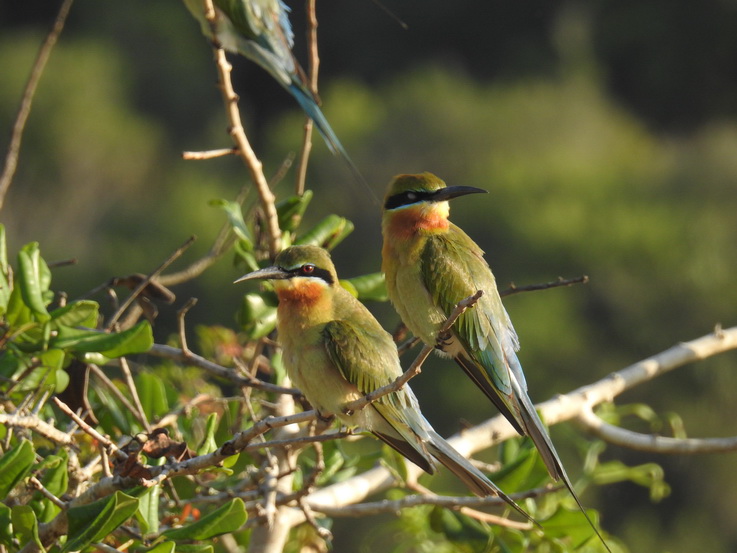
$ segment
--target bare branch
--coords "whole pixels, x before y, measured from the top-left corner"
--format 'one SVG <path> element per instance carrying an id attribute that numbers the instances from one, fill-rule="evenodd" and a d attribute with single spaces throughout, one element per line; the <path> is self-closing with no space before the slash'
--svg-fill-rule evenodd
<path id="1" fill-rule="evenodd" d="M 696 439 L 692 438 L 676 438 L 639 433 L 609 424 L 596 415 L 590 405 L 584 405 L 577 419 L 584 427 L 594 435 L 610 443 L 635 450 L 666 454 L 697 454 L 730 452 L 737 450 L 737 437 L 715 438 Z"/>
<path id="2" fill-rule="evenodd" d="M 265 382 L 257 378 L 239 375 L 233 370 L 217 364 L 191 352 L 188 353 L 180 349 L 165 345 L 158 344 L 154 344 L 147 353 L 157 356 L 193 365 L 203 369 L 214 375 L 232 382 L 237 385 L 249 387 L 277 394 L 286 394 L 294 396 L 301 396 L 302 392 L 295 388 L 289 388 Z"/>
<path id="3" fill-rule="evenodd" d="M 29 478 L 29 482 L 32 487 L 37 490 L 45 497 L 50 500 L 53 504 L 62 509 L 66 509 L 66 503 L 61 500 L 48 490 L 34 475 Z"/>
<path id="4" fill-rule="evenodd" d="M 139 284 L 119 307 L 107 324 L 105 328 L 112 328 L 124 312 L 145 288 L 164 270 L 187 250 L 196 238 L 193 235 L 178 248 L 158 267 L 143 280 Z"/>
<path id="5" fill-rule="evenodd" d="M 309 55 L 308 62 L 308 68 L 310 92 L 317 97 L 318 91 L 318 77 L 320 60 L 319 58 L 317 40 L 317 31 L 318 23 L 316 15 L 316 0 L 306 0 L 307 26 L 306 34 Z M 307 117 L 304 126 L 304 136 L 298 164 L 296 180 L 295 193 L 300 196 L 304 193 L 305 187 L 307 167 L 312 146 L 313 122 L 311 118 Z"/>
<path id="6" fill-rule="evenodd" d="M 96 440 L 103 446 L 109 450 L 119 458 L 124 459 L 128 456 L 120 450 L 115 443 L 105 436 L 102 435 L 89 425 L 75 413 L 62 401 L 57 398 L 59 397 L 54 397 L 53 400 L 56 405 L 79 426 L 81 430 L 82 430 Z"/>
<path id="7" fill-rule="evenodd" d="M 64 0 L 60 8 L 54 23 L 41 48 L 34 63 L 30 76 L 24 91 L 20 107 L 17 114 L 6 156 L 2 174 L 0 176 L 0 211 L 3 207 L 5 196 L 14 176 L 17 166 L 24 129 L 31 110 L 33 98 L 49 57 L 63 29 L 72 4 L 74 0 Z"/>
<path id="8" fill-rule="evenodd" d="M 188 151 L 182 152 L 182 158 L 185 160 L 206 160 L 229 155 L 237 155 L 238 151 L 237 148 L 225 148 L 213 150 L 196 152 L 194 151 Z"/>
<path id="9" fill-rule="evenodd" d="M 568 279 L 564 279 L 559 276 L 557 280 L 545 283 L 528 285 L 526 286 L 518 287 L 512 282 L 507 290 L 500 291 L 500 296 L 503 297 L 519 293 L 549 289 L 559 287 L 568 287 L 577 284 L 585 284 L 589 282 L 589 278 L 586 274 L 579 277 Z"/>
<path id="10" fill-rule="evenodd" d="M 73 445 L 74 441 L 70 435 L 57 429 L 53 426 L 36 416 L 26 416 L 15 414 L 10 414 L 0 413 L 0 424 L 10 427 L 25 428 L 30 430 L 56 443 L 67 446 Z"/>
<path id="11" fill-rule="evenodd" d="M 262 164 L 254 152 L 247 137 L 242 123 L 238 106 L 238 97 L 233 88 L 230 76 L 232 67 L 227 60 L 224 50 L 214 39 L 213 45 L 218 76 L 225 107 L 230 124 L 229 133 L 236 146 L 239 155 L 245 164 L 257 189 L 262 209 L 264 213 L 269 244 L 269 251 L 272 258 L 280 251 L 281 236 L 275 204 L 275 197 L 269 186 L 264 174 Z M 214 27 L 217 22 L 212 0 L 204 0 L 206 19 L 213 28 L 212 36 L 217 37 Z"/>
<path id="12" fill-rule="evenodd" d="M 398 390 L 405 385 L 408 381 L 421 372 L 422 365 L 432 352 L 435 346 L 431 345 L 425 345 L 409 369 L 397 378 L 391 383 L 375 390 L 358 399 L 348 403 L 344 407 L 344 413 L 350 413 L 363 408 L 367 405 L 390 393 Z M 461 314 L 467 309 L 473 306 L 480 298 L 483 294 L 483 291 L 479 290 L 475 294 L 460 301 L 445 322 L 438 333 L 438 339 L 448 332 Z"/>

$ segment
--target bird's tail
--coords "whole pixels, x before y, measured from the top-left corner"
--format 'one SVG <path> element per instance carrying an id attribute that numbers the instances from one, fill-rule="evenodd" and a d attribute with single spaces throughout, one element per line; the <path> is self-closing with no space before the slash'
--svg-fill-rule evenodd
<path id="1" fill-rule="evenodd" d="M 534 406 L 526 393 L 520 393 L 520 411 L 525 429 L 525 433 L 530 437 L 540 454 L 552 478 L 562 481 L 576 502 L 580 510 L 584 515 L 589 524 L 608 551 L 611 551 L 605 540 L 585 509 L 576 493 L 559 456 Z"/>
<path id="2" fill-rule="evenodd" d="M 344 159 L 356 179 L 369 189 L 369 191 L 373 194 L 366 181 L 348 154 L 322 112 L 315 98 L 311 93 L 298 83 L 293 82 L 288 87 L 289 91 L 299 104 L 303 110 L 313 121 L 328 147 L 333 154 L 338 155 Z"/>
<path id="3" fill-rule="evenodd" d="M 538 526 L 540 525 L 512 499 L 503 492 L 479 470 L 475 467 L 436 432 L 430 431 L 430 441 L 426 444 L 430 453 L 463 482 L 477 495 L 483 497 L 493 495 L 497 496 L 511 506 L 525 518 Z"/>

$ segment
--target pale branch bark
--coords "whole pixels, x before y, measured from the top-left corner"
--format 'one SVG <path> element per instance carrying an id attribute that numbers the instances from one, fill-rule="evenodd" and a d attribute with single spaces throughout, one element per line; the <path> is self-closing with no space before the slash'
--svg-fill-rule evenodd
<path id="1" fill-rule="evenodd" d="M 303 394 L 298 389 L 280 386 L 266 382 L 254 377 L 248 377 L 237 374 L 234 369 L 225 367 L 217 364 L 191 352 L 188 354 L 181 349 L 155 343 L 147 353 L 159 357 L 165 358 L 199 367 L 216 376 L 230 381 L 235 384 L 277 394 L 286 394 L 294 396 L 300 396 Z"/>
<path id="2" fill-rule="evenodd" d="M 625 391 L 656 378 L 669 371 L 689 363 L 737 348 L 737 326 L 671 347 L 665 351 L 613 373 L 598 381 L 575 390 L 565 395 L 560 395 L 536 406 L 548 426 L 576 418 L 586 405 L 591 406 L 610 401 Z M 323 512 L 327 509 L 340 507 L 361 502 L 370 495 L 384 491 L 397 484 L 389 469 L 378 466 L 359 475 L 316 491 L 305 498 L 313 510 Z M 507 420 L 500 414 L 493 418 L 472 428 L 467 429 L 448 439 L 452 447 L 468 458 L 477 451 L 483 450 L 517 435 Z M 304 521 L 299 510 L 294 509 L 288 513 L 292 522 L 295 526 Z M 408 469 L 410 481 L 423 471 L 410 463 Z"/>
<path id="3" fill-rule="evenodd" d="M 0 413 L 0 424 L 10 427 L 23 428 L 30 430 L 56 443 L 66 446 L 72 446 L 75 440 L 68 434 L 59 430 L 52 425 L 44 421 L 37 416 L 33 415 L 25 415 Z"/>
<path id="4" fill-rule="evenodd" d="M 206 151 L 186 151 L 182 152 L 182 158 L 185 160 L 206 160 L 229 155 L 234 155 L 238 154 L 237 148 L 221 148 L 223 149 L 218 149 Z"/>
<path id="5" fill-rule="evenodd" d="M 269 186 L 263 171 L 263 167 L 261 162 L 254 152 L 246 135 L 241 119 L 238 104 L 238 97 L 233 88 L 230 75 L 232 68 L 222 47 L 217 42 L 215 29 L 216 21 L 216 16 L 212 0 L 204 0 L 205 16 L 212 28 L 213 46 L 218 77 L 227 115 L 230 123 L 229 133 L 237 149 L 239 155 L 245 164 L 256 187 L 265 219 L 270 257 L 274 258 L 281 248 L 281 231 L 279 227 L 274 195 Z"/>
<path id="6" fill-rule="evenodd" d="M 596 415 L 590 405 L 584 405 L 577 419 L 587 431 L 609 443 L 620 446 L 641 451 L 665 454 L 695 454 L 718 453 L 737 451 L 737 436 L 718 438 L 677 438 L 648 434 L 639 433 L 609 424 Z"/>
<path id="7" fill-rule="evenodd" d="M 60 8 L 53 25 L 38 53 L 22 96 L 21 104 L 17 113 L 0 180 L 0 211 L 3 206 L 5 197 L 15 174 L 17 167 L 24 129 L 31 110 L 33 99 L 39 82 L 51 53 L 63 29 L 72 4 L 74 0 L 64 0 Z"/>

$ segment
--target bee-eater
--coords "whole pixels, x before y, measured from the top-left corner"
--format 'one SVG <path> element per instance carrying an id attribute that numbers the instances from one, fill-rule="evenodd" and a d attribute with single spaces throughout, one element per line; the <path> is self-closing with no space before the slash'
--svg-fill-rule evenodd
<path id="1" fill-rule="evenodd" d="M 436 345 L 442 355 L 453 358 L 471 379 L 488 397 L 521 435 L 529 436 L 539 451 L 551 476 L 556 480 L 562 479 L 591 525 L 604 543 L 599 532 L 589 518 L 576 494 L 559 457 L 528 395 L 526 381 L 516 352 L 519 348 L 518 338 L 499 295 L 494 277 L 478 245 L 461 229 L 449 221 L 449 200 L 463 195 L 487 192 L 481 189 L 465 186 L 449 186 L 437 176 L 427 173 L 398 175 L 390 182 L 383 206 L 382 230 L 383 234 L 382 267 L 389 297 L 409 330 L 427 344 Z M 479 290 L 485 292 L 474 307 L 465 311 L 458 319 L 447 336 L 438 341 L 438 331 L 458 302 Z"/>
<path id="2" fill-rule="evenodd" d="M 238 53 L 258 64 L 294 97 L 306 114 L 312 119 L 331 151 L 340 154 L 352 165 L 351 161 L 318 105 L 316 96 L 310 92 L 304 72 L 292 54 L 293 34 L 288 16 L 289 8 L 280 0 L 213 0 L 216 15 L 215 30 L 215 37 L 224 49 L 234 53 Z M 203 34 L 209 38 L 213 39 L 213 30 L 205 17 L 203 0 L 183 0 L 186 6 L 196 19 L 200 22 Z"/>
<path id="3" fill-rule="evenodd" d="M 343 424 L 368 430 L 428 473 L 435 473 L 435 459 L 448 468 L 475 493 L 481 496 L 497 495 L 530 520 L 527 514 L 439 435 L 433 429 L 421 413 L 416 397 L 407 385 L 354 412 L 346 412 L 345 405 L 394 381 L 402 372 L 396 346 L 390 334 L 385 331 L 364 305 L 341 286 L 328 252 L 316 246 L 292 246 L 277 255 L 274 265 L 245 275 L 235 282 L 253 279 L 270 279 L 278 297 L 277 320 L 278 341 L 283 349 L 284 365 L 292 381 L 321 415 L 335 415 Z"/>

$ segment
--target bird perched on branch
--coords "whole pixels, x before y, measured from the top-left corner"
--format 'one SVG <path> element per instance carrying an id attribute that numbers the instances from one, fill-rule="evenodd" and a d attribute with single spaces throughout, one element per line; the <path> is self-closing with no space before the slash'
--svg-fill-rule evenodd
<path id="1" fill-rule="evenodd" d="M 465 186 L 450 186 L 431 173 L 397 175 L 390 183 L 384 201 L 382 227 L 383 236 L 382 265 L 389 297 L 409 330 L 427 344 L 436 344 L 442 355 L 453 358 L 469 377 L 487 396 L 520 434 L 529 436 L 537 448 L 552 478 L 563 481 L 601 541 L 606 544 L 580 502 L 567 475 L 559 456 L 528 395 L 526 380 L 516 353 L 519 348 L 518 338 L 499 295 L 494 277 L 479 247 L 465 232 L 448 220 L 450 200 L 467 194 L 487 193 L 482 189 Z M 485 292 L 477 304 L 460 316 L 447 335 L 438 340 L 438 331 L 457 303 L 478 290 Z"/>
<path id="2" fill-rule="evenodd" d="M 275 259 L 274 265 L 245 275 L 235 282 L 256 279 L 272 280 L 279 301 L 277 315 L 278 340 L 283 349 L 284 364 L 292 381 L 320 414 L 337 416 L 344 424 L 368 430 L 428 473 L 434 473 L 437 460 L 448 468 L 476 494 L 482 496 L 497 495 L 531 521 L 529 516 L 516 503 L 497 488 L 490 480 L 436 433 L 421 413 L 413 391 L 406 385 L 381 397 L 364 408 L 351 412 L 346 410 L 346 405 L 381 387 L 391 384 L 402 372 L 395 343 L 367 309 L 340 284 L 328 252 L 316 246 L 293 246 L 281 252 Z"/>
<path id="3" fill-rule="evenodd" d="M 352 163 L 345 150 L 318 105 L 318 98 L 310 91 L 304 72 L 292 54 L 293 34 L 288 16 L 289 8 L 280 0 L 213 0 L 215 12 L 215 20 L 213 25 L 205 18 L 204 0 L 183 0 L 186 6 L 196 19 L 200 22 L 203 34 L 208 38 L 216 40 L 225 50 L 242 55 L 256 63 L 271 74 L 273 78 L 293 96 L 303 110 L 314 122 L 329 148 L 333 153 L 342 155 L 353 169 Z"/>

